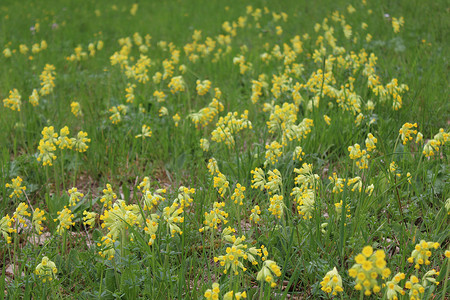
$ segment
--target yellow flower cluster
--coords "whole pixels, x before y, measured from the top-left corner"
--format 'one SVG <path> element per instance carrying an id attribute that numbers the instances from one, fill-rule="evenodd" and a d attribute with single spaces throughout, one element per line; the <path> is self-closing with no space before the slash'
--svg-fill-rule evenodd
<path id="1" fill-rule="evenodd" d="M 72 226 L 76 224 L 72 221 L 74 217 L 71 210 L 65 206 L 63 210 L 57 212 L 58 217 L 53 221 L 55 222 L 59 221 L 56 231 L 59 235 L 61 235 Z"/>
<path id="2" fill-rule="evenodd" d="M 55 81 L 56 75 L 55 68 L 54 66 L 50 64 L 46 64 L 43 71 L 40 75 L 39 77 L 41 82 L 41 88 L 39 92 L 41 96 L 45 96 L 50 94 L 55 86 L 54 79 Z"/>
<path id="3" fill-rule="evenodd" d="M 164 222 L 165 220 L 168 226 L 169 230 L 169 231 L 172 237 L 177 233 L 181 235 L 183 233 L 181 229 L 177 224 L 185 222 L 184 221 L 184 217 L 180 217 L 180 216 L 183 212 L 183 210 L 182 205 L 178 204 L 177 200 L 173 202 L 171 206 L 165 207 L 163 210 L 163 216 Z"/>
<path id="4" fill-rule="evenodd" d="M 238 117 L 238 112 L 230 112 L 224 117 L 220 117 L 216 125 L 216 129 L 211 133 L 211 140 L 212 140 L 218 143 L 224 142 L 230 148 L 235 145 L 235 140 L 234 135 L 247 128 L 252 130 L 252 123 L 248 119 L 248 112 L 246 109 L 243 114 L 240 115 L 240 119 L 236 117 Z"/>
<path id="5" fill-rule="evenodd" d="M 229 182 L 224 174 L 217 172 L 215 177 L 213 178 L 214 182 L 214 187 L 219 189 L 218 190 L 218 191 L 222 198 L 223 196 L 224 198 L 225 194 L 229 188 Z"/>
<path id="6" fill-rule="evenodd" d="M 204 127 L 211 123 L 216 115 L 220 112 L 224 110 L 224 106 L 223 105 L 220 101 L 215 98 L 208 105 L 207 107 L 202 108 L 197 112 L 193 112 L 189 114 L 189 117 L 193 122 L 197 128 L 201 125 Z"/>
<path id="7" fill-rule="evenodd" d="M 15 197 L 20 198 L 26 189 L 26 186 L 22 186 L 23 179 L 19 176 L 16 176 L 18 177 L 12 179 L 11 182 L 12 183 L 6 183 L 5 187 L 7 188 L 11 188 L 13 190 L 11 194 L 10 193 L 9 198 L 11 198 Z"/>
<path id="8" fill-rule="evenodd" d="M 209 90 L 211 87 L 211 81 L 207 80 L 202 80 L 204 81 L 197 80 L 196 83 L 196 90 L 198 94 L 198 95 L 202 96 L 206 94 Z"/>
<path id="9" fill-rule="evenodd" d="M 41 222 L 46 220 L 45 213 L 45 211 L 38 208 L 37 207 L 33 213 L 32 222 L 33 226 L 38 234 L 42 234 L 42 230 L 44 229 Z"/>
<path id="10" fill-rule="evenodd" d="M 342 279 L 337 270 L 335 266 L 331 271 L 327 272 L 323 279 L 320 283 L 321 287 L 321 290 L 329 294 L 331 294 L 335 296 L 339 292 L 343 292 L 342 281 Z"/>
<path id="11" fill-rule="evenodd" d="M 242 184 L 237 183 L 233 194 L 231 196 L 231 200 L 234 201 L 235 204 L 243 205 L 243 201 L 245 198 L 244 191 L 245 193 L 246 187 L 241 185 Z"/>
<path id="12" fill-rule="evenodd" d="M 282 151 L 279 149 L 282 148 L 282 145 L 275 141 L 265 146 L 266 150 L 265 157 L 266 159 L 264 163 L 264 166 L 277 164 L 276 163 L 278 162 L 278 158 L 282 155 Z"/>
<path id="13" fill-rule="evenodd" d="M 355 263 L 349 270 L 349 275 L 354 278 L 356 282 L 355 289 L 358 290 L 364 290 L 364 294 L 369 297 L 372 293 L 377 293 L 381 291 L 380 276 L 382 280 L 383 279 L 388 277 L 391 273 L 390 269 L 386 267 L 385 254 L 383 250 L 378 250 L 374 252 L 373 248 L 371 246 L 367 246 L 363 248 L 362 253 L 358 254 L 355 258 Z"/>
<path id="14" fill-rule="evenodd" d="M 430 157 L 435 155 L 435 151 L 437 153 L 440 149 L 439 147 L 444 145 L 449 141 L 450 135 L 447 131 L 446 133 L 442 127 L 439 131 L 439 133 L 434 136 L 433 139 L 428 140 L 423 149 L 423 153 L 426 157 Z"/>
<path id="15" fill-rule="evenodd" d="M 263 263 L 262 269 L 258 272 L 256 280 L 264 282 L 264 281 L 268 283 L 272 288 L 276 286 L 276 282 L 275 281 L 274 276 L 279 277 L 281 276 L 281 270 L 279 266 L 277 265 L 275 261 L 271 260 L 265 260 Z"/>
<path id="16" fill-rule="evenodd" d="M 56 277 L 57 269 L 55 263 L 52 261 L 46 256 L 45 255 L 42 259 L 41 263 L 38 264 L 35 269 L 35 274 L 38 275 L 42 282 L 51 281 Z"/>
<path id="17" fill-rule="evenodd" d="M 209 213 L 205 211 L 205 221 L 204 219 L 203 223 L 205 226 L 199 229 L 199 232 L 203 232 L 206 230 L 211 230 L 213 231 L 218 229 L 218 225 L 222 223 L 225 225 L 228 221 L 225 219 L 228 217 L 228 213 L 224 212 L 221 208 L 225 207 L 225 202 L 214 202 L 213 207 L 213 208 Z"/>
<path id="18" fill-rule="evenodd" d="M 14 89 L 9 92 L 9 97 L 4 99 L 3 100 L 4 107 L 6 107 L 14 111 L 20 111 L 21 109 L 21 96 L 18 91 L 17 89 Z"/>
<path id="19" fill-rule="evenodd" d="M 410 263 L 415 263 L 415 267 L 416 269 L 420 269 L 421 265 L 429 265 L 430 263 L 429 259 L 431 255 L 432 254 L 431 249 L 436 249 L 439 247 L 439 243 L 435 242 L 427 242 L 423 240 L 421 240 L 419 244 L 416 245 L 411 255 L 408 259 L 409 264 Z"/>

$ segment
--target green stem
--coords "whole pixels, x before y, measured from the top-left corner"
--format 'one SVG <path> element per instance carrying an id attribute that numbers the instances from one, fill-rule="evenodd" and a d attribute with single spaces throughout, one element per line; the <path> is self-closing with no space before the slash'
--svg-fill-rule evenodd
<path id="1" fill-rule="evenodd" d="M 445 300 L 446 298 L 447 284 L 448 282 L 450 266 L 450 258 L 448 258 L 447 261 L 447 267 L 446 272 L 445 279 L 443 287 L 443 291 L 442 298 L 440 299 Z"/>

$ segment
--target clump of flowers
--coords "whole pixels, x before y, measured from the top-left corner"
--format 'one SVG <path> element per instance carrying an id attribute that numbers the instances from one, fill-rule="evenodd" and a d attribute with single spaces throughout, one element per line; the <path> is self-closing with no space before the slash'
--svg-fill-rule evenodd
<path id="1" fill-rule="evenodd" d="M 83 114 L 81 110 L 81 107 L 79 102 L 71 102 L 70 107 L 71 105 L 71 110 L 72 114 L 76 117 L 80 117 L 84 115 Z"/>
<path id="2" fill-rule="evenodd" d="M 72 142 L 74 146 L 76 151 L 81 152 L 86 152 L 87 148 L 88 150 L 88 145 L 85 143 L 91 142 L 91 139 L 87 138 L 88 133 L 81 131 L 78 133 L 76 138 L 72 138 Z"/>
<path id="3" fill-rule="evenodd" d="M 391 280 L 386 282 L 386 287 L 387 287 L 386 291 L 386 295 L 387 299 L 392 300 L 398 300 L 398 298 L 397 294 L 404 295 L 405 291 L 399 286 L 400 281 L 406 278 L 404 273 L 397 273 Z"/>
<path id="4" fill-rule="evenodd" d="M 431 250 L 433 249 L 437 249 L 439 247 L 439 243 L 435 242 L 427 242 L 421 239 L 420 243 L 416 244 L 415 248 L 412 253 L 408 260 L 409 263 L 415 263 L 415 267 L 416 269 L 420 269 L 421 265 L 429 265 L 430 263 L 429 259 L 432 254 Z"/>
<path id="5" fill-rule="evenodd" d="M 9 97 L 4 99 L 3 100 L 4 107 L 10 108 L 11 110 L 15 111 L 19 111 L 21 110 L 20 105 L 21 107 L 21 96 L 19 93 L 17 89 L 14 89 L 9 92 Z"/>
<path id="6" fill-rule="evenodd" d="M 279 266 L 277 265 L 275 261 L 269 260 L 265 260 L 261 269 L 258 273 L 256 278 L 258 281 L 265 282 L 269 283 L 272 288 L 276 286 L 276 282 L 275 281 L 274 276 L 279 277 L 281 276 L 281 270 Z"/>
<path id="7" fill-rule="evenodd" d="M 58 217 L 53 221 L 55 222 L 59 221 L 59 223 L 56 230 L 59 235 L 61 235 L 72 226 L 76 224 L 72 221 L 74 217 L 71 210 L 65 206 L 63 210 L 58 212 L 57 211 Z"/>
<path id="8" fill-rule="evenodd" d="M 321 290 L 329 294 L 331 294 L 335 296 L 339 292 L 343 292 L 342 281 L 342 279 L 337 270 L 335 266 L 331 271 L 327 272 L 323 279 L 320 283 L 321 287 Z"/>
<path id="9" fill-rule="evenodd" d="M 218 190 L 219 194 L 223 197 L 225 196 L 225 194 L 229 187 L 229 182 L 224 174 L 218 172 L 214 178 L 214 187 L 219 189 Z"/>
<path id="10" fill-rule="evenodd" d="M 230 112 L 224 117 L 220 117 L 216 125 L 216 129 L 212 131 L 210 139 L 218 143 L 224 142 L 230 149 L 235 143 L 234 135 L 247 128 L 252 130 L 252 123 L 248 119 L 248 112 L 246 109 L 243 114 L 240 115 L 240 119 L 237 112 Z"/>
<path id="11" fill-rule="evenodd" d="M 55 85 L 54 81 L 56 75 L 54 66 L 50 64 L 46 64 L 43 71 L 39 76 L 41 83 L 40 95 L 43 96 L 48 95 L 52 92 Z"/>
<path id="12" fill-rule="evenodd" d="M 216 230 L 218 229 L 218 225 L 222 223 L 225 225 L 228 221 L 225 219 L 228 217 L 228 213 L 224 212 L 221 208 L 225 207 L 225 202 L 215 202 L 214 201 L 213 208 L 209 213 L 205 211 L 205 218 L 204 222 L 203 222 L 205 226 L 199 229 L 200 232 L 204 232 L 206 230 Z"/>
<path id="13" fill-rule="evenodd" d="M 417 123 L 411 124 L 413 123 L 405 123 L 399 131 L 400 137 L 401 135 L 402 142 L 404 145 L 409 141 L 413 139 L 413 135 L 415 135 L 418 133 L 417 128 Z"/>
<path id="14" fill-rule="evenodd" d="M 363 248 L 362 252 L 355 257 L 355 263 L 349 270 L 349 275 L 355 279 L 356 284 L 355 289 L 359 291 L 363 290 L 365 295 L 369 297 L 372 293 L 378 293 L 381 289 L 381 279 L 387 278 L 391 273 L 390 269 L 386 267 L 385 254 L 383 250 L 378 250 L 374 252 L 373 248 L 370 245 Z"/>
<path id="15" fill-rule="evenodd" d="M 45 211 L 38 208 L 37 207 L 33 213 L 32 222 L 33 226 L 38 234 L 42 234 L 42 230 L 44 229 L 41 222 L 46 220 L 45 213 Z"/>
<path id="16" fill-rule="evenodd" d="M 0 232 L 5 240 L 6 240 L 8 244 L 10 244 L 12 239 L 11 238 L 9 235 L 17 230 L 13 228 L 12 224 L 14 220 L 7 215 L 1 219 L 0 220 Z"/>
<path id="17" fill-rule="evenodd" d="M 72 188 L 68 190 L 69 196 L 69 207 L 74 206 L 80 201 L 80 198 L 84 197 L 84 194 L 77 191 L 79 190 L 75 187 Z"/>
<path id="18" fill-rule="evenodd" d="M 12 179 L 11 183 L 6 183 L 5 187 L 13 190 L 12 192 L 9 196 L 9 198 L 11 198 L 15 197 L 20 198 L 26 189 L 26 186 L 22 186 L 23 179 L 19 176 L 16 176 L 18 177 Z"/>
<path id="19" fill-rule="evenodd" d="M 231 200 L 233 200 L 235 204 L 243 205 L 243 201 L 245 197 L 244 193 L 246 189 L 247 188 L 241 185 L 242 184 L 237 183 L 234 192 L 231 197 Z"/>
<path id="20" fill-rule="evenodd" d="M 38 275 L 42 282 L 51 281 L 56 277 L 57 269 L 55 263 L 52 261 L 46 256 L 44 256 L 40 264 L 38 264 L 35 270 L 35 274 Z"/>
<path id="21" fill-rule="evenodd" d="M 212 289 L 207 289 L 204 294 L 204 297 L 208 300 L 215 300 L 219 299 L 220 287 L 218 283 L 213 283 L 212 285 Z"/>
<path id="22" fill-rule="evenodd" d="M 152 136 L 152 132 L 150 127 L 149 126 L 144 124 L 143 126 L 142 124 L 142 130 L 141 134 L 136 135 L 135 138 L 140 138 L 144 139 L 148 137 L 150 137 Z"/>

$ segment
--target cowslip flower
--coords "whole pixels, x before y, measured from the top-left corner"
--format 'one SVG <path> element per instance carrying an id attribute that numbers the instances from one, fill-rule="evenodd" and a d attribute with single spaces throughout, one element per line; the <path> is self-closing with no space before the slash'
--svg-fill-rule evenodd
<path id="1" fill-rule="evenodd" d="M 268 173 L 268 179 L 264 187 L 269 193 L 269 194 L 273 194 L 277 192 L 281 192 L 282 182 L 282 176 L 279 170 L 275 169 L 273 170 L 269 170 Z"/>
<path id="2" fill-rule="evenodd" d="M 217 161 L 215 158 L 210 158 L 207 165 L 208 171 L 211 175 L 217 174 L 215 173 L 220 173 Z"/>
<path id="3" fill-rule="evenodd" d="M 372 133 L 369 133 L 367 139 L 365 141 L 366 147 L 368 152 L 370 152 L 374 150 L 376 148 L 377 138 L 374 137 Z"/>
<path id="4" fill-rule="evenodd" d="M 4 107 L 10 108 L 11 110 L 15 111 L 19 111 L 21 110 L 20 105 L 21 107 L 21 96 L 19 93 L 17 89 L 14 89 L 9 92 L 9 97 L 4 99 L 3 100 Z"/>
<path id="5" fill-rule="evenodd" d="M 208 139 L 203 138 L 201 139 L 200 140 L 200 148 L 205 152 L 209 151 L 210 144 L 208 140 Z"/>
<path id="6" fill-rule="evenodd" d="M 267 164 L 272 164 L 272 165 L 278 162 L 278 158 L 282 155 L 282 151 L 279 149 L 282 148 L 282 145 L 275 141 L 265 146 L 266 150 L 265 155 L 266 160 L 264 163 L 265 166 L 269 165 Z"/>
<path id="7" fill-rule="evenodd" d="M 16 176 L 18 177 L 12 179 L 11 182 L 12 183 L 8 183 L 4 186 L 7 188 L 11 188 L 13 190 L 11 194 L 10 193 L 9 198 L 11 198 L 15 197 L 20 198 L 26 189 L 26 186 L 22 186 L 23 179 L 19 176 Z"/>
<path id="8" fill-rule="evenodd" d="M 40 153 L 39 154 L 37 158 L 37 161 L 41 162 L 42 160 L 43 166 L 48 166 L 46 165 L 52 166 L 53 161 L 57 158 L 55 154 L 52 152 L 56 150 L 56 146 L 52 143 L 48 141 L 45 141 L 41 139 L 39 143 L 38 149 Z"/>
<path id="9" fill-rule="evenodd" d="M 337 270 L 335 266 L 331 271 L 327 272 L 323 279 L 320 283 L 321 286 L 321 290 L 329 294 L 335 295 L 339 292 L 343 292 L 342 281 L 342 279 Z"/>
<path id="10" fill-rule="evenodd" d="M 417 123 L 411 124 L 413 123 L 405 123 L 401 128 L 399 131 L 399 133 L 401 136 L 402 141 L 404 145 L 409 141 L 413 139 L 413 135 L 415 135 L 418 133 L 417 128 Z"/>
<path id="11" fill-rule="evenodd" d="M 57 144 L 60 149 L 67 149 L 65 148 L 71 149 L 72 147 L 72 138 L 71 140 L 68 136 L 70 132 L 68 127 L 67 126 L 63 126 L 65 127 L 61 128 L 59 137 L 55 143 Z"/>
<path id="12" fill-rule="evenodd" d="M 12 239 L 11 238 L 9 235 L 11 233 L 16 231 L 17 230 L 13 228 L 12 223 L 14 220 L 9 217 L 9 215 L 7 215 L 1 219 L 0 220 L 0 232 L 9 245 L 10 244 Z"/>
<path id="13" fill-rule="evenodd" d="M 214 202 L 213 207 L 213 208 L 209 213 L 205 211 L 205 219 L 203 223 L 205 226 L 199 229 L 199 232 L 203 232 L 206 230 L 216 230 L 218 229 L 218 225 L 222 223 L 225 225 L 228 221 L 225 219 L 228 217 L 228 213 L 225 212 L 221 209 L 225 206 L 225 202 Z"/>
<path id="14" fill-rule="evenodd" d="M 148 189 L 144 191 L 143 200 L 144 207 L 142 209 L 150 211 L 160 203 L 165 201 L 167 199 L 160 194 L 162 194 L 166 193 L 166 189 L 158 189 L 153 193 Z"/>
<path id="15" fill-rule="evenodd" d="M 238 300 L 247 298 L 247 296 L 246 291 L 242 292 L 233 293 L 235 292 L 233 291 L 229 291 L 223 296 L 223 300 Z"/>
<path id="16" fill-rule="evenodd" d="M 282 195 L 278 195 L 274 194 L 270 199 L 270 205 L 268 209 L 269 212 L 271 212 L 271 214 L 275 216 L 280 220 L 283 215 L 285 205 L 283 201 L 283 197 Z"/>
<path id="17" fill-rule="evenodd" d="M 46 220 L 45 213 L 45 211 L 38 208 L 36 208 L 33 214 L 32 221 L 33 226 L 38 234 L 42 234 L 42 230 L 44 229 L 41 222 Z"/>
<path id="18" fill-rule="evenodd" d="M 39 96 L 38 91 L 37 89 L 33 89 L 32 93 L 29 97 L 29 101 L 32 106 L 35 107 L 39 105 Z"/>
<path id="19" fill-rule="evenodd" d="M 146 137 L 150 137 L 152 136 L 152 132 L 150 127 L 149 126 L 144 124 L 142 127 L 142 133 L 135 136 L 135 138 L 140 138 L 145 139 Z"/>
<path id="20" fill-rule="evenodd" d="M 80 201 L 80 198 L 84 197 L 84 194 L 79 192 L 78 191 L 76 187 L 74 187 L 68 190 L 69 196 L 69 207 L 77 205 L 75 204 Z"/>
<path id="21" fill-rule="evenodd" d="M 103 195 L 100 200 L 101 203 L 104 203 L 104 207 L 111 207 L 114 200 L 115 201 L 117 198 L 117 196 L 113 191 L 111 186 L 108 182 L 105 189 L 103 189 Z"/>
<path id="22" fill-rule="evenodd" d="M 231 197 L 231 200 L 234 201 L 235 204 L 243 205 L 243 201 L 245 197 L 244 192 L 247 189 L 243 186 L 241 186 L 238 182 L 234 191 L 234 192 Z"/>
<path id="23" fill-rule="evenodd" d="M 94 212 L 89 212 L 85 210 L 84 212 L 83 210 L 83 216 L 84 214 L 83 220 L 84 222 L 82 223 L 86 226 L 87 225 L 91 227 L 91 229 L 94 225 L 98 214 Z"/>
<path id="24" fill-rule="evenodd" d="M 327 125 L 330 125 L 331 123 L 331 118 L 329 116 L 325 115 L 323 115 L 324 120 Z"/>
<path id="25" fill-rule="evenodd" d="M 415 263 L 415 268 L 420 270 L 420 266 L 424 264 L 429 266 L 430 262 L 429 259 L 431 255 L 432 254 L 431 249 L 436 249 L 439 247 L 439 243 L 435 242 L 427 242 L 421 239 L 420 243 L 416 244 L 414 249 L 411 255 L 408 259 L 409 264 L 410 263 Z"/>
<path id="26" fill-rule="evenodd" d="M 354 278 L 356 283 L 355 288 L 357 290 L 364 290 L 364 294 L 369 297 L 372 293 L 377 293 L 381 290 L 380 275 L 382 279 L 387 278 L 391 273 L 390 269 L 386 267 L 385 254 L 383 250 L 378 250 L 374 252 L 372 246 L 367 246 L 363 248 L 362 253 L 358 254 L 355 258 L 355 263 L 349 270 L 349 275 Z"/>
<path id="27" fill-rule="evenodd" d="M 247 244 L 242 243 L 247 239 L 243 236 L 236 238 L 235 236 L 231 236 L 231 240 L 234 244 L 230 247 L 226 247 L 226 254 L 214 258 L 214 262 L 219 262 L 224 269 L 223 273 L 227 274 L 230 269 L 234 275 L 238 275 L 241 269 L 244 273 L 247 269 L 242 262 L 242 260 L 253 259 L 253 254 L 250 259 L 249 253 L 245 250 L 247 249 Z"/>
<path id="28" fill-rule="evenodd" d="M 387 299 L 392 300 L 398 300 L 398 298 L 397 294 L 404 295 L 405 295 L 405 291 L 399 286 L 399 282 L 404 279 L 405 279 L 405 274 L 403 273 L 396 273 L 391 280 L 386 282 L 386 287 L 387 287 L 386 291 L 386 295 Z"/>
<path id="29" fill-rule="evenodd" d="M 212 285 L 212 289 L 207 289 L 204 294 L 204 297 L 208 300 L 215 300 L 219 299 L 220 287 L 218 283 L 213 283 Z"/>
<path id="30" fill-rule="evenodd" d="M 224 174 L 218 172 L 214 178 L 214 187 L 219 189 L 218 190 L 219 193 L 223 198 L 229 187 L 229 182 Z"/>
<path id="31" fill-rule="evenodd" d="M 296 160 L 298 161 L 302 161 L 302 157 L 306 154 L 303 151 L 302 147 L 298 146 L 294 149 L 293 156 L 293 160 L 296 161 Z"/>
<path id="32" fill-rule="evenodd" d="M 175 124 L 175 127 L 178 127 L 179 123 L 179 122 L 181 119 L 181 118 L 177 112 L 173 117 L 172 117 Z"/>
<path id="33" fill-rule="evenodd" d="M 42 282 L 51 281 L 56 277 L 57 269 L 55 263 L 48 258 L 48 257 L 44 256 L 40 264 L 38 264 L 35 270 L 35 274 L 38 275 Z"/>
<path id="34" fill-rule="evenodd" d="M 150 247 L 156 239 L 156 233 L 158 229 L 158 222 L 159 216 L 155 214 L 152 214 L 150 219 L 146 219 L 146 225 L 144 228 L 145 233 L 149 235 L 150 237 L 148 244 Z"/>
<path id="35" fill-rule="evenodd" d="M 269 283 L 272 288 L 276 286 L 276 283 L 274 279 L 274 274 L 277 278 L 281 276 L 281 270 L 279 266 L 277 265 L 275 261 L 269 260 L 265 260 L 263 264 L 262 268 L 258 273 L 256 278 L 258 281 L 265 282 Z"/>
<path id="36" fill-rule="evenodd" d="M 80 103 L 78 102 L 71 102 L 70 107 L 71 105 L 71 110 L 72 114 L 76 117 L 80 117 L 83 116 L 81 109 Z"/>
<path id="37" fill-rule="evenodd" d="M 81 152 L 85 152 L 88 148 L 88 146 L 89 145 L 85 144 L 91 141 L 91 139 L 87 138 L 88 133 L 81 131 L 78 133 L 76 138 L 72 138 L 72 142 L 75 147 L 75 151 Z"/>
<path id="38" fill-rule="evenodd" d="M 251 211 L 251 213 L 249 219 L 249 220 L 254 222 L 256 224 L 261 220 L 260 213 L 261 215 L 261 211 L 259 206 L 257 205 L 255 205 Z"/>
<path id="39" fill-rule="evenodd" d="M 163 217 L 164 221 L 166 221 L 169 231 L 172 237 L 177 233 L 181 235 L 183 233 L 181 229 L 177 224 L 179 223 L 183 223 L 184 221 L 184 217 L 179 216 L 183 213 L 183 209 L 182 209 L 180 204 L 176 201 L 174 201 L 171 206 L 165 207 L 163 210 Z"/>
<path id="40" fill-rule="evenodd" d="M 59 235 L 61 235 L 72 226 L 76 224 L 71 220 L 75 217 L 74 216 L 71 210 L 69 209 L 65 206 L 63 210 L 57 212 L 58 216 L 54 221 L 55 222 L 59 221 L 59 223 L 56 230 Z"/>

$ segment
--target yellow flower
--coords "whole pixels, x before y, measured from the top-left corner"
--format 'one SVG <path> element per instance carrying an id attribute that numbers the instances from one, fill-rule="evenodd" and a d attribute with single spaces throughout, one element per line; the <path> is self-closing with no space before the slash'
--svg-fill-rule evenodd
<path id="1" fill-rule="evenodd" d="M 15 197 L 20 198 L 25 190 L 26 190 L 26 186 L 21 186 L 23 180 L 21 177 L 17 176 L 17 177 L 11 180 L 11 183 L 6 183 L 5 187 L 7 188 L 11 188 L 13 190 L 11 194 L 10 193 L 9 198 L 11 198 Z"/>
<path id="2" fill-rule="evenodd" d="M 363 248 L 362 253 L 357 255 L 355 258 L 355 263 L 349 270 L 349 275 L 355 279 L 355 290 L 364 290 L 364 294 L 368 296 L 373 293 L 377 293 L 381 290 L 380 286 L 381 286 L 380 280 L 388 277 L 391 273 L 390 269 L 386 267 L 385 254 L 383 250 L 378 250 L 374 252 L 372 246 L 367 246 Z"/>
<path id="3" fill-rule="evenodd" d="M 65 126 L 60 130 L 60 135 L 55 143 L 60 149 L 64 149 L 66 148 L 71 149 L 72 147 L 72 139 L 68 138 L 69 133 L 70 133 L 68 128 L 69 127 Z"/>
<path id="4" fill-rule="evenodd" d="M 94 212 L 89 212 L 85 210 L 84 212 L 83 210 L 83 216 L 84 214 L 83 221 L 84 221 L 83 224 L 92 227 L 94 226 L 96 218 L 97 218 L 98 214 Z"/>
<path id="5" fill-rule="evenodd" d="M 35 274 L 38 275 L 40 279 L 44 282 L 53 280 L 56 276 L 57 270 L 55 263 L 48 258 L 48 257 L 44 256 L 40 264 L 38 264 L 35 270 Z"/>
<path id="6" fill-rule="evenodd" d="M 325 276 L 320 284 L 322 286 L 321 290 L 329 294 L 335 295 L 339 292 L 343 292 L 342 281 L 342 279 L 337 270 L 335 266 L 331 271 L 327 272 Z"/>
<path id="7" fill-rule="evenodd" d="M 32 93 L 29 97 L 29 101 L 32 106 L 34 106 L 34 107 L 39 105 L 39 94 L 37 89 L 33 89 Z"/>
<path id="8" fill-rule="evenodd" d="M 58 234 L 61 235 L 68 229 L 75 224 L 72 220 L 74 217 L 71 210 L 69 209 L 65 206 L 63 210 L 58 212 L 57 211 L 58 216 L 54 221 L 54 222 L 59 221 L 59 224 L 56 229 Z"/>
<path id="9" fill-rule="evenodd" d="M 77 205 L 75 204 L 80 201 L 80 198 L 84 197 L 84 194 L 79 192 L 78 191 L 76 187 L 74 187 L 68 190 L 69 196 L 69 207 Z"/>
<path id="10" fill-rule="evenodd" d="M 71 111 L 74 115 L 75 117 L 79 117 L 83 116 L 79 102 L 71 102 L 70 107 L 71 105 Z"/>
<path id="11" fill-rule="evenodd" d="M 38 234 L 42 234 L 42 230 L 44 229 L 42 225 L 42 221 L 45 221 L 46 219 L 45 215 L 44 217 L 45 211 L 41 210 L 38 208 L 36 208 L 33 214 L 32 221 L 33 226 Z"/>
<path id="12" fill-rule="evenodd" d="M 258 272 L 256 280 L 260 281 L 264 281 L 270 284 L 270 287 L 275 287 L 276 285 L 273 276 L 274 275 L 278 277 L 281 276 L 281 270 L 279 266 L 274 261 L 270 260 L 265 260 L 262 269 Z"/>
<path id="13" fill-rule="evenodd" d="M 177 112 L 173 117 L 172 116 L 174 123 L 175 121 L 175 127 L 178 127 L 179 122 L 181 119 L 181 118 Z"/>
<path id="14" fill-rule="evenodd" d="M 72 142 L 75 147 L 75 151 L 81 152 L 85 152 L 88 148 L 87 143 L 91 141 L 91 139 L 87 138 L 87 133 L 82 131 L 79 131 L 76 138 L 72 138 Z"/>
<path id="15" fill-rule="evenodd" d="M 17 89 L 14 89 L 9 92 L 9 97 L 3 100 L 4 107 L 10 108 L 11 110 L 15 111 L 19 111 L 21 110 L 20 105 L 21 107 L 21 96 L 18 91 Z"/>
<path id="16" fill-rule="evenodd" d="M 323 117 L 326 124 L 329 125 L 331 124 L 331 118 L 329 116 L 325 115 Z"/>
<path id="17" fill-rule="evenodd" d="M 142 127 L 142 133 L 135 136 L 135 138 L 140 138 L 145 139 L 146 137 L 150 137 L 152 136 L 152 132 L 150 127 L 144 124 Z"/>

